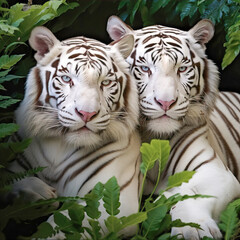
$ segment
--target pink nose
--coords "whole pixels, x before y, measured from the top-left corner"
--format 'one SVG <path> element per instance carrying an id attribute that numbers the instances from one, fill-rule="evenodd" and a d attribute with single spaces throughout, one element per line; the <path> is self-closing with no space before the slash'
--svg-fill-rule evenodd
<path id="1" fill-rule="evenodd" d="M 85 123 L 91 120 L 92 117 L 98 113 L 94 112 L 87 112 L 82 110 L 78 111 L 76 108 L 76 111 L 81 118 Z"/>
<path id="2" fill-rule="evenodd" d="M 160 104 L 160 107 L 165 111 L 169 110 L 170 106 L 177 100 L 165 101 L 163 101 L 159 99 L 159 100 L 156 101 Z"/>

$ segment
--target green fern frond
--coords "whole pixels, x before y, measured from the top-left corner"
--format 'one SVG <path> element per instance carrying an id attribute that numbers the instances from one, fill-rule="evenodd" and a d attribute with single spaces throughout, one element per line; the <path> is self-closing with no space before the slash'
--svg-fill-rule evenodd
<path id="1" fill-rule="evenodd" d="M 16 181 L 19 181 L 27 177 L 32 176 L 33 176 L 38 173 L 44 170 L 46 168 L 44 167 L 38 167 L 22 172 L 16 172 L 18 173 L 8 172 L 6 171 L 1 175 L 0 180 L 0 188 L 3 188 L 12 184 Z"/>

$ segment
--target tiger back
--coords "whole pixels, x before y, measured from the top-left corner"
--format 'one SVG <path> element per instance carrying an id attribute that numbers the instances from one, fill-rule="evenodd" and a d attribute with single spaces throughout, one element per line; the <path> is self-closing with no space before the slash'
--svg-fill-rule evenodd
<path id="1" fill-rule="evenodd" d="M 217 223 L 220 213 L 230 201 L 240 196 L 240 185 L 235 177 L 239 177 L 240 162 L 238 158 L 240 151 L 239 143 L 240 135 L 240 124 L 239 93 L 219 93 L 218 89 L 219 79 L 217 67 L 205 54 L 206 44 L 213 37 L 214 31 L 213 24 L 208 20 L 202 20 L 187 32 L 174 28 L 158 25 L 146 27 L 135 31 L 115 16 L 111 16 L 108 21 L 107 30 L 111 38 L 116 41 L 127 34 L 134 34 L 135 40 L 134 48 L 127 60 L 130 64 L 130 69 L 138 87 L 141 116 L 142 136 L 143 141 L 149 141 L 153 138 L 170 139 L 171 148 L 170 157 L 160 182 L 159 189 L 165 189 L 167 182 L 167 178 L 174 174 L 185 170 L 196 171 L 192 179 L 167 193 L 169 197 L 176 193 L 192 195 L 197 194 L 207 194 L 215 197 L 215 199 L 205 199 L 187 200 L 177 203 L 171 210 L 172 220 L 180 218 L 183 222 L 194 222 L 199 224 L 202 229 L 195 229 L 190 227 L 172 228 L 172 235 L 179 234 L 186 239 L 199 239 L 205 236 L 216 239 L 222 238 Z M 150 191 L 155 184 L 158 173 L 157 166 L 149 174 L 149 184 L 146 188 L 146 192 Z"/>
<path id="2" fill-rule="evenodd" d="M 128 71 L 128 65 L 124 60 L 131 52 L 133 45 L 133 36 L 129 35 L 114 46 L 108 46 L 96 40 L 83 37 L 76 37 L 60 42 L 46 27 L 37 27 L 32 32 L 29 43 L 36 52 L 35 57 L 37 64 L 29 73 L 26 83 L 25 97 L 16 112 L 16 120 L 20 127 L 19 134 L 20 138 L 32 138 L 32 142 L 25 152 L 23 157 L 19 157 L 11 166 L 11 170 L 16 171 L 42 166 L 47 167 L 35 177 L 27 178 L 15 185 L 13 190 L 16 195 L 22 190 L 28 191 L 33 200 L 58 196 L 83 196 L 91 190 L 98 181 L 105 183 L 111 176 L 116 176 L 120 189 L 120 215 L 125 216 L 138 211 L 138 197 L 140 181 L 139 165 L 140 161 L 140 138 L 136 130 L 139 115 L 137 90 L 134 82 Z M 131 235 L 133 230 L 128 229 L 127 235 Z M 104 212 L 100 220 L 103 225 Z"/>

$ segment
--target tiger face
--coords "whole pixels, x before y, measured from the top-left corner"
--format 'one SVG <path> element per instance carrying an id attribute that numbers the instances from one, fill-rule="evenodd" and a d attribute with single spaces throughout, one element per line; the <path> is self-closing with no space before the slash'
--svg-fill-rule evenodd
<path id="1" fill-rule="evenodd" d="M 66 141 L 77 146 L 94 145 L 113 138 L 121 138 L 136 127 L 138 116 L 137 90 L 128 73 L 128 65 L 124 60 L 131 52 L 133 45 L 133 36 L 129 35 L 114 46 L 108 46 L 95 40 L 82 37 L 76 37 L 60 42 L 55 37 L 49 30 L 43 27 L 39 27 L 33 30 L 29 42 L 33 49 L 37 51 L 35 57 L 38 62 L 37 66 L 31 71 L 27 81 L 25 98 L 22 104 L 26 106 L 24 115 L 20 121 L 27 126 L 30 135 L 52 136 L 54 137 L 64 135 Z"/>
<path id="2" fill-rule="evenodd" d="M 116 40 L 128 33 L 134 34 L 135 38 L 135 44 L 134 49 L 127 59 L 131 66 L 131 72 L 137 82 L 142 119 L 146 129 L 158 136 L 169 135 L 179 130 L 186 124 L 198 124 L 206 119 L 209 109 L 211 109 L 217 92 L 218 78 L 218 74 L 217 69 L 213 63 L 205 57 L 205 44 L 212 38 L 214 30 L 211 22 L 207 20 L 202 20 L 188 32 L 173 28 L 165 27 L 160 25 L 147 27 L 134 31 L 117 17 L 113 16 L 109 19 L 107 29 L 112 39 Z"/>

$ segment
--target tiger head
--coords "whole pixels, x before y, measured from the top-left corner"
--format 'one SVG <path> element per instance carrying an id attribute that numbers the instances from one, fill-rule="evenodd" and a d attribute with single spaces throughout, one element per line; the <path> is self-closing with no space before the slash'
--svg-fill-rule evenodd
<path id="1" fill-rule="evenodd" d="M 26 83 L 25 97 L 20 107 L 17 111 L 17 122 L 27 130 L 27 137 L 39 136 L 46 137 L 59 137 L 64 136 L 64 140 L 71 144 L 79 146 L 93 146 L 100 143 L 114 139 L 125 138 L 129 133 L 135 129 L 138 122 L 138 95 L 134 80 L 131 80 L 129 73 L 129 67 L 125 59 L 131 52 L 134 44 L 134 39 L 132 35 L 126 36 L 113 46 L 106 45 L 96 40 L 83 37 L 75 37 L 61 42 L 55 37 L 51 31 L 44 27 L 37 27 L 32 32 L 29 41 L 30 45 L 36 51 L 35 58 L 38 64 L 31 70 Z"/>
<path id="2" fill-rule="evenodd" d="M 202 20 L 188 31 L 184 31 L 174 28 L 166 27 L 159 25 L 146 27 L 135 31 L 116 16 L 113 16 L 108 19 L 107 30 L 111 38 L 116 41 L 120 39 L 127 34 L 133 34 L 135 38 L 135 45 L 133 51 L 127 59 L 131 66 L 131 72 L 135 79 L 137 84 L 139 95 L 140 107 L 143 124 L 148 131 L 158 137 L 168 136 L 179 130 L 185 125 L 195 125 L 205 122 L 209 112 L 212 108 L 216 97 L 218 85 L 218 72 L 217 68 L 211 60 L 207 59 L 205 52 L 205 45 L 212 37 L 214 33 L 214 28 L 212 23 L 208 20 Z"/>

